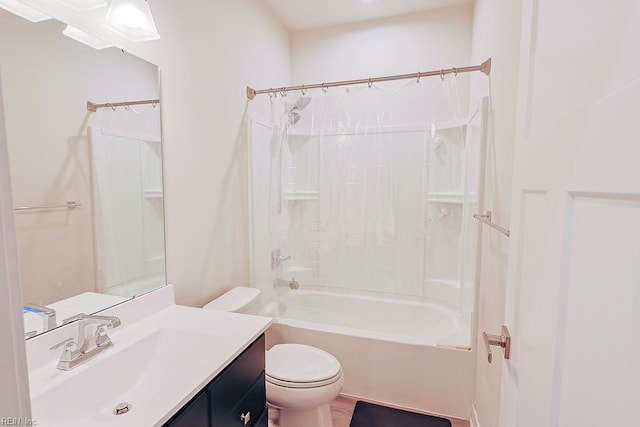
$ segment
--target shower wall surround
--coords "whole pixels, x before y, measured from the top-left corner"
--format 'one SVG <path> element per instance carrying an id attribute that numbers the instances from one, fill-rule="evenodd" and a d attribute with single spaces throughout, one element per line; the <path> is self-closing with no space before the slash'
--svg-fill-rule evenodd
<path id="1" fill-rule="evenodd" d="M 273 100 L 274 115 L 281 120 L 271 125 L 254 125 L 253 152 L 254 181 L 254 229 L 262 239 L 269 238 L 271 250 L 279 248 L 289 259 L 276 269 L 255 266 L 255 283 L 269 293 L 274 278 L 296 279 L 303 287 L 368 295 L 382 294 L 410 300 L 435 299 L 462 314 L 472 312 L 475 274 L 476 232 L 472 214 L 478 211 L 479 174 L 482 112 L 466 112 L 466 92 L 458 88 L 466 87 L 467 77 L 461 75 L 402 83 L 405 87 L 392 89 L 384 86 L 338 88 L 327 91 L 309 91 L 304 95 L 292 94 Z M 261 240 L 255 243 L 256 250 L 269 251 Z M 265 256 L 254 251 L 254 260 Z M 268 212 L 266 218 L 257 212 Z"/>

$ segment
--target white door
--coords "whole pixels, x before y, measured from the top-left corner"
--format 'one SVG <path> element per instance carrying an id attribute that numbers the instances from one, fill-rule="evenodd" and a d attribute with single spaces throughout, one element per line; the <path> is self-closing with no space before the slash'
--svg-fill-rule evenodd
<path id="1" fill-rule="evenodd" d="M 524 0 L 523 36 L 519 98 L 506 315 L 505 321 L 513 337 L 512 358 L 504 364 L 501 406 L 501 427 L 589 426 L 628 426 L 640 424 L 640 135 L 638 131 L 640 111 L 640 1 L 578 2 L 567 0 Z"/>

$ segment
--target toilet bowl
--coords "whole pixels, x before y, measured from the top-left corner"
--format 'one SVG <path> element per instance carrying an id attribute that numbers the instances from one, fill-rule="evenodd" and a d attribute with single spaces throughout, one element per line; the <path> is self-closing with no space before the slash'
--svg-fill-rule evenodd
<path id="1" fill-rule="evenodd" d="M 301 426 L 316 427 L 328 427 L 332 426 L 329 403 L 337 397 L 341 390 L 344 382 L 344 378 L 340 364 L 334 356 L 318 348 L 300 344 L 280 344 L 272 347 L 266 354 L 266 390 L 268 403 L 274 407 L 280 409 L 279 427 L 297 427 Z"/>
<path id="2" fill-rule="evenodd" d="M 327 352 L 312 346 L 297 344 L 277 344 L 266 352 L 266 394 L 268 406 L 279 409 L 278 427 L 332 427 L 329 403 L 336 398 L 342 389 L 344 377 L 339 361 Z M 236 287 L 207 304 L 202 308 L 253 314 L 265 314 L 260 303 L 260 292 L 257 288 L 243 287 Z"/>

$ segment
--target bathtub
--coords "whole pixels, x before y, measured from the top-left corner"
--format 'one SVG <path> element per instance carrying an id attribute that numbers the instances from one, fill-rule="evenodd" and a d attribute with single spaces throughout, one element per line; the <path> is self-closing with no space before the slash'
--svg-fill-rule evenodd
<path id="1" fill-rule="evenodd" d="M 424 302 L 372 296 L 353 295 L 321 290 L 291 290 L 284 296 L 265 305 L 276 320 L 267 332 L 267 348 L 279 343 L 298 343 L 312 345 L 328 351 L 340 360 L 345 376 L 344 395 L 380 402 L 399 407 L 460 418 L 469 419 L 475 384 L 475 356 L 469 345 L 469 316 L 463 318 L 450 309 L 434 302 Z"/>

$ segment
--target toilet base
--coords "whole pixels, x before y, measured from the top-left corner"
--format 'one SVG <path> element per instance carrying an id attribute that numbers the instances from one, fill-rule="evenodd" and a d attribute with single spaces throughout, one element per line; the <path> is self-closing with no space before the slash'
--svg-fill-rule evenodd
<path id="1" fill-rule="evenodd" d="M 303 426 L 308 427 L 332 427 L 330 408 L 330 404 L 325 404 L 318 407 L 307 409 L 298 410 L 290 409 L 280 409 L 279 414 L 278 427 L 299 427 Z"/>

